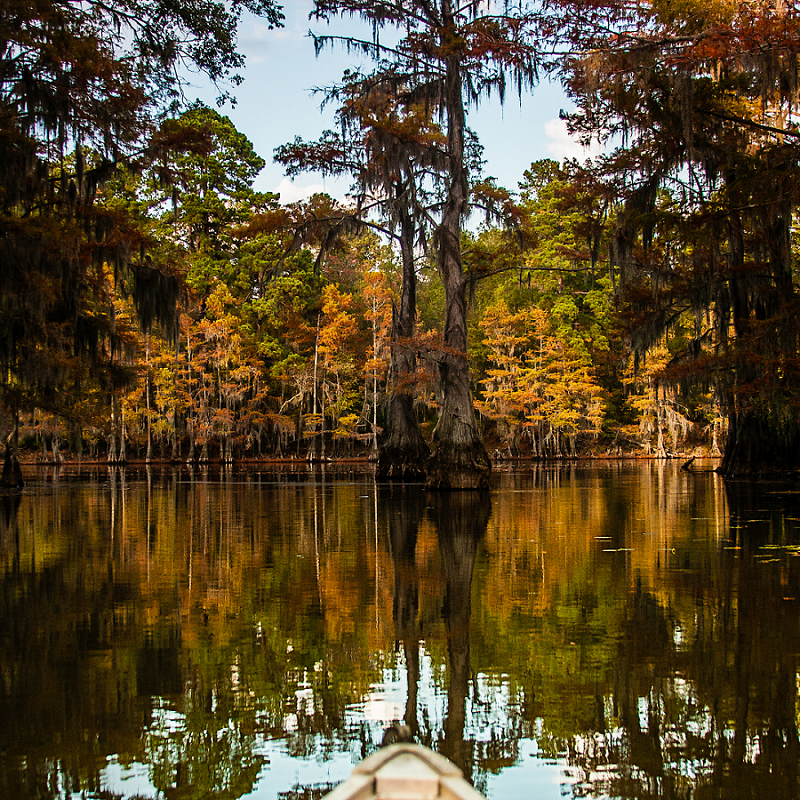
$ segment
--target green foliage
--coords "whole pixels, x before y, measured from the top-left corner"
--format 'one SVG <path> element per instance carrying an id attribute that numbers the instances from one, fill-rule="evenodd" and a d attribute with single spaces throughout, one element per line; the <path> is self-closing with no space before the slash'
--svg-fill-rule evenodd
<path id="1" fill-rule="evenodd" d="M 186 283 L 201 297 L 208 293 L 214 280 L 223 280 L 241 297 L 246 298 L 252 290 L 252 282 L 260 279 L 265 269 L 259 258 L 260 251 L 269 245 L 262 237 L 246 241 L 246 254 L 240 258 L 241 237 L 236 233 L 253 219 L 254 215 L 276 206 L 277 196 L 255 192 L 251 186 L 265 163 L 254 151 L 251 142 L 233 126 L 230 119 L 201 104 L 195 104 L 175 120 L 167 120 L 161 134 L 192 142 L 192 146 L 161 160 L 157 174 L 147 178 L 139 191 L 151 216 L 158 217 L 163 238 L 184 250 L 190 259 Z"/>
<path id="2" fill-rule="evenodd" d="M 533 454 L 572 452 L 576 434 L 598 434 L 603 423 L 608 391 L 601 388 L 602 357 L 609 349 L 612 315 L 612 298 L 609 279 L 596 275 L 585 231 L 587 211 L 597 213 L 599 200 L 575 189 L 575 181 L 552 161 L 534 163 L 521 184 L 523 201 L 520 225 L 531 243 L 526 250 L 509 259 L 506 240 L 498 231 L 482 231 L 468 257 L 471 265 L 474 251 L 486 262 L 496 264 L 502 273 L 486 281 L 477 292 L 475 306 L 484 349 L 475 353 L 484 360 L 482 412 L 497 423 L 501 442 L 513 453 L 519 452 L 527 435 Z"/>
<path id="3" fill-rule="evenodd" d="M 0 125 L 0 254 L 8 267 L 0 277 L 0 396 L 13 426 L 20 410 L 39 407 L 91 425 L 92 436 L 173 450 L 216 442 L 220 453 L 261 451 L 262 435 L 280 452 L 309 425 L 351 442 L 377 433 L 378 400 L 394 388 L 431 403 L 418 357 L 441 369 L 436 388 L 442 452 L 463 452 L 448 437 L 462 435 L 471 466 L 487 467 L 471 413 L 471 387 L 484 386 L 481 409 L 499 427 L 504 444 L 530 435 L 536 451 L 575 452 L 575 436 L 640 421 L 640 436 L 648 439 L 699 420 L 718 422 L 712 403 L 732 409 L 742 398 L 773 420 L 792 420 L 795 362 L 791 305 L 781 305 L 779 287 L 791 290 L 792 248 L 785 210 L 793 208 L 792 133 L 780 147 L 758 139 L 769 132 L 751 104 L 760 90 L 733 59 L 728 75 L 702 72 L 709 56 L 696 41 L 683 68 L 694 98 L 721 128 L 716 132 L 680 108 L 667 71 L 657 64 L 646 74 L 658 107 L 647 109 L 641 87 L 625 84 L 621 50 L 611 46 L 581 74 L 618 76 L 595 93 L 576 79 L 569 86 L 579 100 L 606 111 L 593 122 L 623 120 L 638 137 L 635 145 L 594 166 L 541 160 L 524 173 L 518 203 L 490 179 L 477 181 L 476 145 L 463 114 L 483 93 L 504 91 L 509 75 L 523 88 L 535 80 L 540 54 L 531 35 L 538 16 L 510 6 L 490 21 L 473 6 L 439 8 L 452 24 L 441 28 L 434 4 L 412 3 L 418 14 L 396 14 L 391 4 L 319 2 L 314 10 L 320 20 L 351 13 L 398 30 L 403 46 L 388 51 L 377 41 L 349 42 L 374 58 L 373 74 L 349 73 L 328 95 L 339 102 L 342 132 L 281 148 L 278 157 L 294 171 L 314 166 L 356 178 L 359 207 L 344 207 L 323 194 L 289 208 L 252 189 L 263 160 L 227 117 L 201 104 L 164 113 L 178 86 L 174 66 L 189 57 L 216 82 L 240 66 L 234 27 L 245 8 L 279 24 L 276 4 L 259 0 L 224 6 L 211 0 L 189 7 L 114 2 L 110 7 L 43 2 L 29 8 L 14 2 L 0 14 L 9 78 L 0 95 L 9 112 Z M 629 344 L 641 354 L 662 340 L 670 355 L 657 373 L 637 377 L 635 360 L 622 384 Z M 689 6 L 650 9 L 647 23 L 695 36 Z M 394 254 L 366 229 L 362 211 L 374 201 L 401 252 Z M 703 158 L 704 183 L 698 195 L 675 188 L 683 165 L 697 166 Z M 714 25 L 741 23 L 731 8 L 699 5 L 698 18 Z M 461 229 L 469 207 L 486 211 L 486 225 L 475 235 Z M 750 125 L 749 145 L 730 139 L 733 119 Z M 767 380 L 746 367 L 764 357 L 761 340 L 769 341 Z M 394 338 L 414 345 L 388 347 L 388 308 L 395 306 Z M 772 182 L 790 167 L 778 201 L 769 200 Z M 119 407 L 103 421 L 102 403 L 112 394 Z M 740 255 L 741 271 L 725 273 L 720 264 Z M 592 131 L 589 106 L 580 106 L 586 116 L 571 123 Z M 440 66 L 435 76 L 417 60 L 423 55 Z M 563 62 L 564 76 L 578 75 L 578 63 Z M 764 14 L 764 34 L 774 36 L 770 14 Z M 703 379 L 690 389 L 694 369 Z"/>
<path id="4" fill-rule="evenodd" d="M 156 134 L 156 121 L 181 93 L 180 71 L 189 64 L 205 72 L 214 82 L 224 81 L 243 61 L 236 49 L 236 27 L 244 9 L 265 16 L 271 25 L 281 22 L 278 7 L 270 0 L 248 0 L 230 5 L 214 0 L 185 4 L 115 0 L 109 4 L 42 0 L 32 3 L 12 1 L 0 8 L 0 74 L 0 174 L 0 339 L 0 402 L 15 411 L 41 405 L 73 419 L 86 393 L 94 389 L 116 392 L 132 378 L 121 355 L 131 357 L 136 345 L 131 316 L 118 317 L 116 305 L 129 296 L 144 328 L 157 323 L 174 330 L 182 263 L 150 254 L 159 227 L 145 219 L 141 202 L 123 203 L 107 194 L 112 179 L 130 196 L 130 176 L 152 169 L 162 183 L 170 178 L 158 169 L 166 155 L 192 146 L 169 122 Z"/>

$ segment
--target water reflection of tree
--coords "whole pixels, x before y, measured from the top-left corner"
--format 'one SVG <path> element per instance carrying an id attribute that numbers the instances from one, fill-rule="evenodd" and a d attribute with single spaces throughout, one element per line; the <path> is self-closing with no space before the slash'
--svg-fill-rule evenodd
<path id="1" fill-rule="evenodd" d="M 407 674 L 407 691 L 405 711 L 405 722 L 409 727 L 414 738 L 418 739 L 420 735 L 418 716 L 418 688 L 420 676 L 420 644 L 421 634 L 419 618 L 419 581 L 416 562 L 416 551 L 419 528 L 425 509 L 427 497 L 420 487 L 392 486 L 384 488 L 381 496 L 382 506 L 388 510 L 387 531 L 394 569 L 393 617 L 396 641 L 402 645 Z"/>
<path id="2" fill-rule="evenodd" d="M 438 493 L 431 497 L 429 512 L 436 527 L 445 582 L 443 613 L 447 638 L 448 668 L 447 713 L 438 749 L 460 767 L 467 776 L 473 776 L 474 742 L 465 740 L 466 707 L 471 675 L 470 654 L 470 628 L 472 609 L 472 582 L 479 542 L 486 532 L 491 509 L 489 493 L 469 492 Z"/>
<path id="3" fill-rule="evenodd" d="M 119 753 L 120 764 L 148 763 L 152 784 L 167 796 L 234 797 L 251 791 L 264 758 L 258 752 L 265 738 L 284 737 L 289 751 L 304 755 L 349 747 L 343 710 L 364 694 L 375 674 L 364 665 L 370 654 L 359 627 L 345 647 L 330 646 L 315 553 L 330 561 L 322 566 L 332 587 L 340 564 L 329 541 L 337 523 L 348 534 L 364 529 L 357 513 L 346 517 L 335 504 L 328 519 L 303 492 L 254 493 L 239 483 L 227 486 L 168 473 L 143 475 L 144 485 L 116 470 L 55 494 L 44 486 L 41 497 L 17 496 L 0 508 L 0 768 L 0 797 L 56 797 L 66 789 L 100 791 L 108 756 Z M 362 581 L 351 581 L 341 589 L 341 613 L 366 618 L 362 605 L 376 594 Z M 294 527 L 298 514 L 302 521 L 321 522 L 318 543 L 305 534 L 314 524 Z M 358 552 L 358 574 L 368 553 Z M 354 492 L 351 484 L 343 490 L 347 503 Z M 281 502 L 292 510 L 281 515 Z M 24 520 L 17 521 L 21 501 Z"/>
<path id="4" fill-rule="evenodd" d="M 396 639 L 402 643 L 406 666 L 408 687 L 405 720 L 419 740 L 434 747 L 456 763 L 480 789 L 485 783 L 486 773 L 502 763 L 513 763 L 518 752 L 519 722 L 495 695 L 495 686 L 481 686 L 471 666 L 471 646 L 473 579 L 481 541 L 485 535 L 491 512 L 490 495 L 476 492 L 425 494 L 413 489 L 393 487 L 383 499 L 389 512 L 388 529 L 395 574 L 393 612 Z M 428 597 L 428 602 L 438 597 L 446 642 L 447 684 L 447 708 L 441 730 L 430 730 L 419 724 L 418 717 L 418 686 L 420 678 L 420 639 L 427 638 L 426 646 L 435 646 L 435 630 L 421 630 L 420 618 L 431 620 L 430 609 L 420 609 L 419 580 L 422 567 L 428 568 L 426 579 L 441 586 L 444 591 Z M 425 521 L 433 522 L 440 559 L 438 569 L 420 563 L 417 548 L 420 524 Z"/>
<path id="5" fill-rule="evenodd" d="M 117 653 L 118 676 L 108 674 L 111 632 L 123 639 L 133 635 L 137 619 L 115 615 L 113 581 L 107 568 L 85 571 L 80 566 L 54 558 L 45 536 L 35 535 L 58 525 L 61 515 L 78 523 L 69 546 L 77 555 L 94 549 L 94 527 L 80 501 L 65 503 L 56 514 L 44 512 L 41 516 L 28 496 L 23 507 L 19 502 L 8 508 L 2 532 L 2 556 L 5 564 L 0 591 L 0 665 L 3 677 L 0 693 L 0 797 L 57 797 L 63 790 L 100 789 L 100 771 L 106 764 L 106 752 L 140 753 L 136 736 L 140 729 L 141 708 L 135 709 L 132 701 L 136 691 L 126 679 L 131 669 L 125 652 Z M 6 533 L 13 535 L 13 550 L 6 549 Z M 22 520 L 17 519 L 17 511 L 24 512 Z"/>
<path id="6" fill-rule="evenodd" d="M 718 581 L 703 581 L 690 551 L 672 552 L 673 592 L 664 596 L 637 582 L 620 608 L 618 642 L 610 676 L 598 684 L 598 713 L 592 725 L 561 740 L 574 774 L 576 796 L 595 794 L 637 798 L 756 797 L 798 797 L 798 757 L 800 753 L 797 725 L 797 654 L 800 650 L 800 569 L 796 563 L 798 507 L 787 506 L 787 497 L 777 498 L 748 486 L 727 489 L 732 522 L 728 540 L 720 540 Z"/>
<path id="7" fill-rule="evenodd" d="M 589 487 L 572 471 L 524 484 L 525 492 L 494 495 L 490 522 L 487 498 L 471 495 L 438 496 L 396 487 L 379 497 L 377 527 L 372 483 L 302 486 L 269 478 L 257 492 L 237 480 L 224 486 L 202 476 L 153 472 L 149 487 L 119 472 L 73 487 L 30 489 L 0 509 L 0 797 L 52 797 L 60 786 L 99 792 L 109 753 L 122 763 L 153 763 L 153 781 L 172 794 L 241 792 L 251 783 L 265 739 L 278 739 L 297 758 L 326 758 L 349 751 L 354 759 L 378 746 L 382 724 L 358 710 L 386 673 L 407 665 L 406 717 L 424 740 L 457 760 L 481 789 L 491 774 L 518 760 L 518 740 L 537 738 L 541 755 L 568 757 L 574 792 L 630 797 L 797 796 L 796 673 L 800 639 L 800 551 L 793 495 L 728 491 L 732 527 L 724 529 L 726 499 L 711 479 L 670 473 L 652 470 L 653 487 L 637 479 L 623 494 L 610 478 Z M 437 684 L 447 665 L 447 713 Z M 203 766 L 204 758 L 225 762 L 216 773 Z M 435 687 L 419 685 L 430 663 Z M 405 659 L 395 659 L 391 641 L 402 642 Z"/>

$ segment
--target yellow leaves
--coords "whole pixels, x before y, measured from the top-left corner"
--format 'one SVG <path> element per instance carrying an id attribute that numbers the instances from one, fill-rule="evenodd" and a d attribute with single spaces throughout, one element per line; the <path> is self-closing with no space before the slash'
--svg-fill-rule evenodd
<path id="1" fill-rule="evenodd" d="M 303 425 L 308 432 L 306 435 L 314 434 L 322 428 L 323 416 L 317 413 L 311 413 L 303 415 Z"/>
<path id="2" fill-rule="evenodd" d="M 487 309 L 481 324 L 485 334 L 484 344 L 490 351 L 489 361 L 495 366 L 486 371 L 484 400 L 479 407 L 486 416 L 519 425 L 544 423 L 570 434 L 580 431 L 598 433 L 604 417 L 603 389 L 596 382 L 586 358 L 575 350 L 569 342 L 550 330 L 550 318 L 543 309 L 533 308 L 511 312 L 504 300 Z"/>
<path id="3" fill-rule="evenodd" d="M 336 427 L 333 432 L 334 438 L 346 439 L 355 435 L 357 425 L 358 425 L 360 418 L 359 414 L 347 414 L 338 418 Z"/>
<path id="4" fill-rule="evenodd" d="M 653 12 L 661 22 L 669 24 L 677 24 L 697 30 L 708 26 L 729 23 L 733 20 L 740 5 L 736 0 L 655 0 L 652 5 Z"/>
<path id="5" fill-rule="evenodd" d="M 280 414 L 270 413 L 263 416 L 279 433 L 291 433 L 295 428 L 296 422 L 293 418 Z M 253 413 L 253 418 L 254 424 L 263 424 L 257 413 Z"/>
<path id="6" fill-rule="evenodd" d="M 658 407 L 657 389 L 658 385 L 657 379 L 659 374 L 665 367 L 669 359 L 669 352 L 663 343 L 652 347 L 641 360 L 641 364 L 634 370 L 633 358 L 630 360 L 623 379 L 632 407 L 636 409 L 640 416 L 643 428 L 647 429 L 655 421 Z"/>
<path id="7" fill-rule="evenodd" d="M 363 297 L 367 307 L 366 317 L 381 333 L 387 334 L 391 326 L 392 316 L 392 303 L 393 297 L 386 272 L 380 270 L 369 270 L 364 277 Z"/>
<path id="8" fill-rule="evenodd" d="M 346 347 L 358 333 L 358 328 L 355 317 L 351 312 L 353 301 L 352 296 L 343 292 L 334 284 L 329 284 L 324 288 L 322 296 L 322 313 L 324 318 L 319 332 L 319 351 L 334 358 L 343 355 Z"/>
<path id="9" fill-rule="evenodd" d="M 506 302 L 502 300 L 486 309 L 480 324 L 486 335 L 484 342 L 499 359 L 513 359 L 516 352 L 521 346 L 528 343 L 531 335 L 532 309 L 526 309 L 513 313 L 509 310 Z"/>
<path id="10" fill-rule="evenodd" d="M 598 433 L 605 415 L 602 389 L 597 383 L 588 366 L 565 344 L 553 348 L 548 357 L 542 360 L 542 365 L 529 371 L 526 376 L 529 382 L 523 393 L 527 403 L 536 409 L 536 415 L 554 427 L 570 434 L 580 431 Z"/>
<path id="11" fill-rule="evenodd" d="M 220 320 L 227 316 L 231 308 L 235 307 L 236 301 L 227 285 L 220 281 L 215 280 L 214 285 L 209 294 L 206 300 L 206 315 L 213 320 Z"/>

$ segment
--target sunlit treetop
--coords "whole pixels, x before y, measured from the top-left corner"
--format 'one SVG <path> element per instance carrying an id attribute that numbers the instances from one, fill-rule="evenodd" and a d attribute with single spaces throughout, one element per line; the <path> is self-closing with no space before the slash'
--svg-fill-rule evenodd
<path id="1" fill-rule="evenodd" d="M 329 22 L 338 17 L 356 17 L 372 26 L 372 37 L 363 37 L 313 34 L 317 51 L 336 44 L 370 56 L 387 75 L 391 74 L 410 91 L 414 85 L 420 102 L 436 103 L 437 95 L 443 93 L 447 62 L 457 57 L 462 72 L 464 96 L 469 103 L 496 92 L 503 99 L 510 82 L 513 89 L 519 92 L 533 84 L 538 76 L 540 53 L 533 36 L 539 16 L 522 4 L 505 2 L 487 3 L 474 2 L 456 3 L 446 0 L 375 1 L 371 0 L 318 0 L 311 18 Z M 400 39 L 391 45 L 386 42 L 398 34 Z M 381 41 L 381 33 L 388 30 L 394 31 Z"/>
<path id="2" fill-rule="evenodd" d="M 657 0 L 647 5 L 579 0 L 569 3 L 551 3 L 550 32 L 566 55 L 555 66 L 582 111 L 570 121 L 577 130 L 613 134 L 627 130 L 650 130 L 652 114 L 669 103 L 679 110 L 687 138 L 691 137 L 690 129 L 721 123 L 743 135 L 797 137 L 800 100 L 800 10 L 795 3 L 726 0 Z"/>

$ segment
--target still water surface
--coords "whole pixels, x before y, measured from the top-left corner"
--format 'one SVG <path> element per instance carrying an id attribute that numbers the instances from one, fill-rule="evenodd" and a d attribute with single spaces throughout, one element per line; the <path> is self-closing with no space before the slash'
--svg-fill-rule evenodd
<path id="1" fill-rule="evenodd" d="M 686 474 L 670 463 L 521 468 L 496 474 L 492 493 L 426 494 L 422 488 L 377 486 L 368 468 L 260 468 L 226 473 L 167 468 L 38 473 L 22 494 L 0 496 L 0 798 L 313 798 L 349 775 L 355 762 L 376 749 L 388 724 L 405 719 L 420 741 L 449 756 L 491 800 L 548 800 L 565 797 L 631 798 L 792 797 L 798 796 L 798 655 L 800 651 L 800 494 L 797 486 L 726 484 L 709 471 Z"/>

